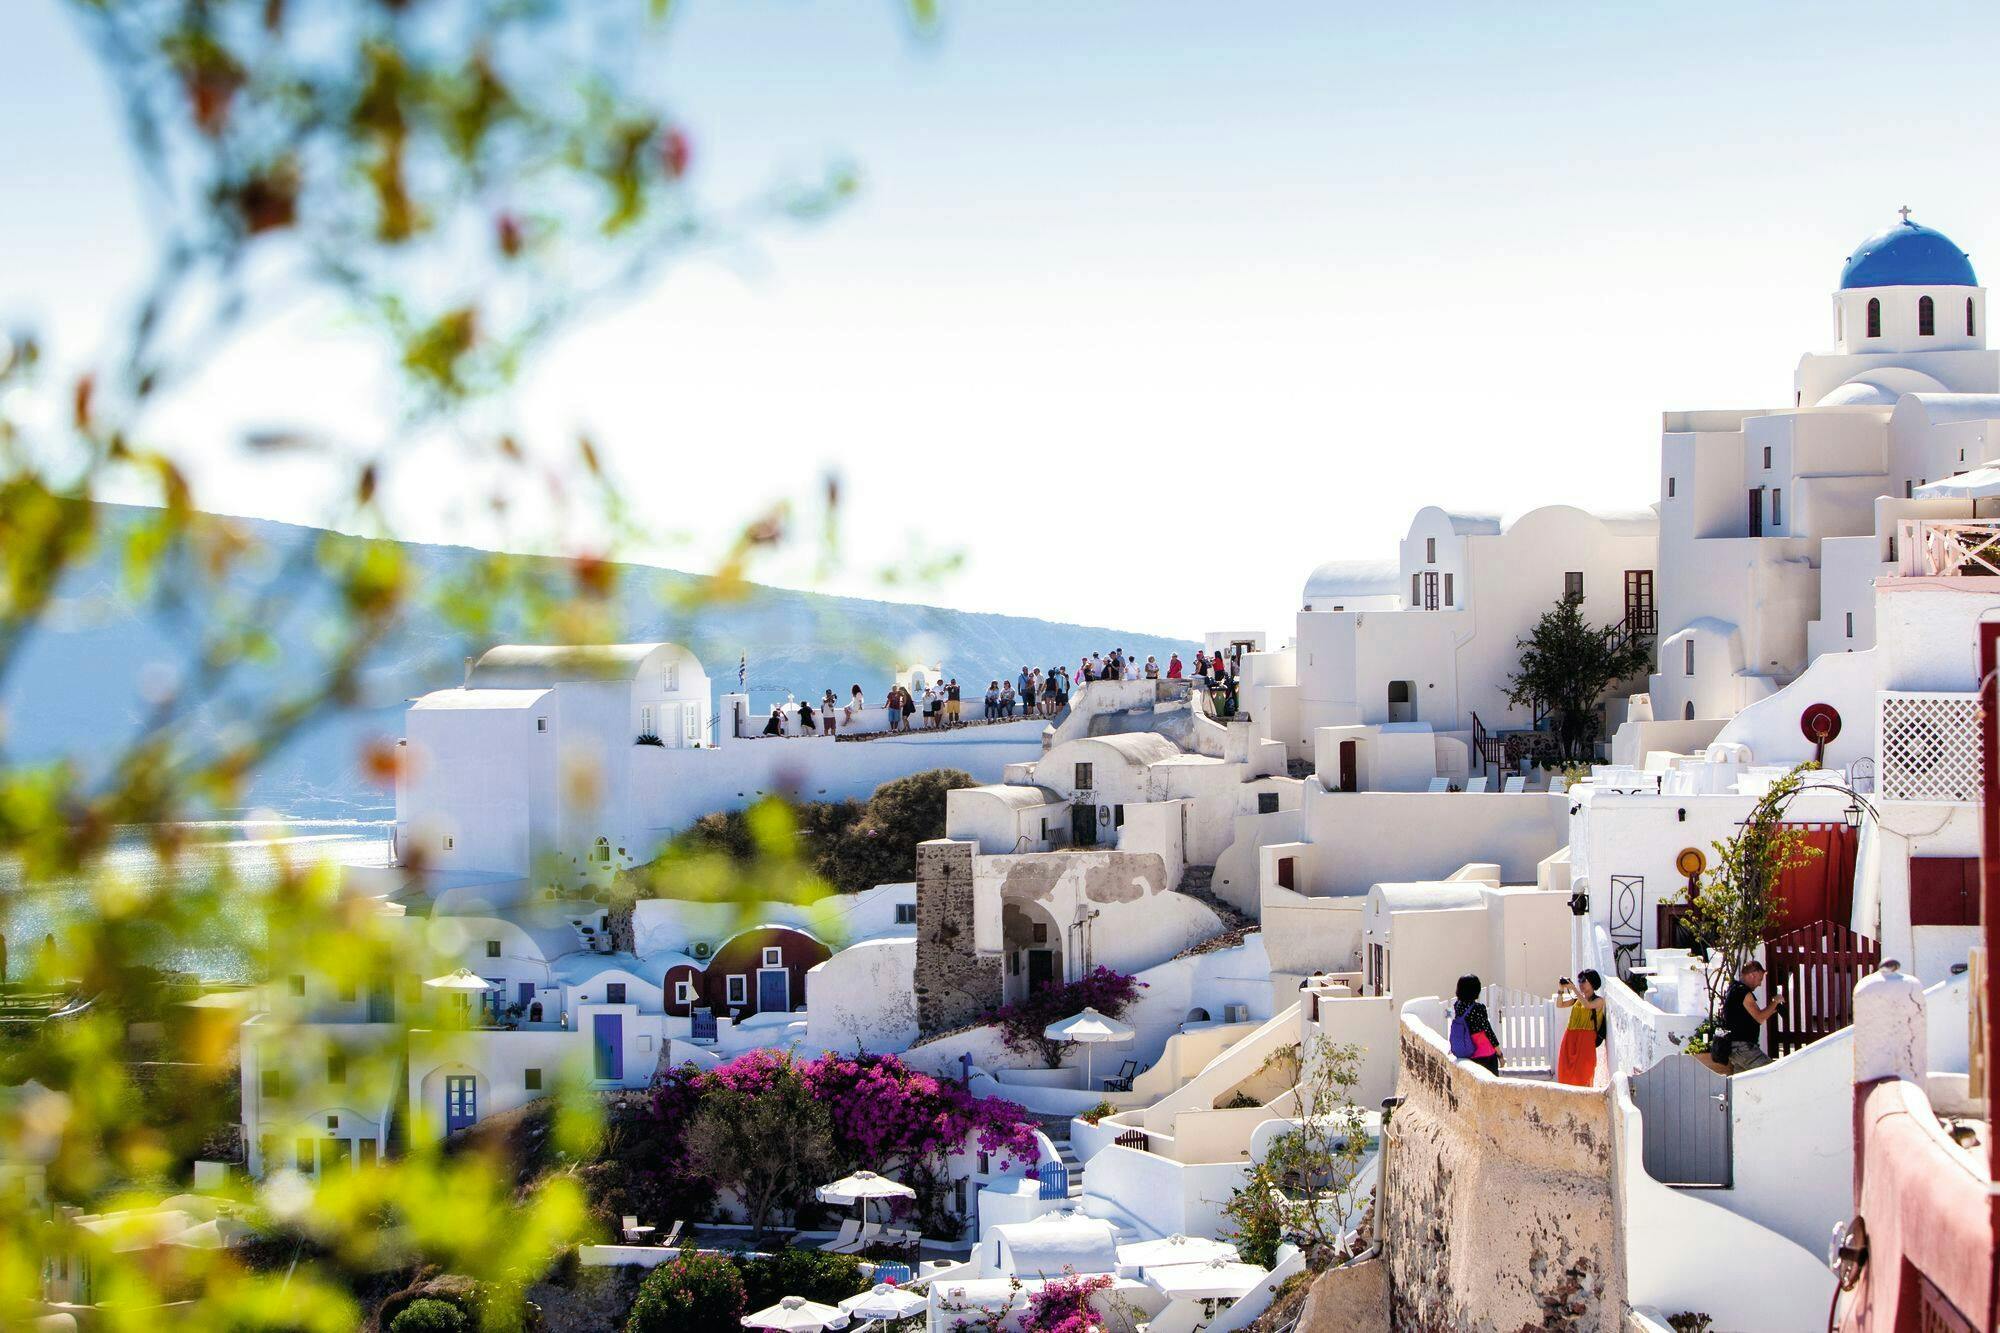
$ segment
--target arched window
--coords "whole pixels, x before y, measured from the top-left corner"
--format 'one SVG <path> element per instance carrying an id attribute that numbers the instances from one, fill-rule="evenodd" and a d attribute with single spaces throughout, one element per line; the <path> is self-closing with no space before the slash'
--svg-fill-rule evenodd
<path id="1" fill-rule="evenodd" d="M 1918 331 L 1920 336 L 1933 336 L 1935 332 L 1935 311 L 1933 299 L 1926 295 L 1920 298 L 1918 309 Z"/>
<path id="2" fill-rule="evenodd" d="M 1881 334 L 1881 308 L 1879 298 L 1870 298 L 1866 312 L 1866 336 L 1870 338 L 1879 338 Z"/>
<path id="3" fill-rule="evenodd" d="M 601 836 L 596 839 L 591 859 L 601 863 L 607 863 L 610 859 L 610 849 L 608 838 Z"/>
<path id="4" fill-rule="evenodd" d="M 1693 721 L 1695 715 L 1693 701 L 1689 701 L 1684 704 L 1684 720 Z"/>
<path id="5" fill-rule="evenodd" d="M 1965 318 L 1966 336 L 1971 337 L 1977 336 L 1974 299 L 1968 297 L 1965 304 Z"/>

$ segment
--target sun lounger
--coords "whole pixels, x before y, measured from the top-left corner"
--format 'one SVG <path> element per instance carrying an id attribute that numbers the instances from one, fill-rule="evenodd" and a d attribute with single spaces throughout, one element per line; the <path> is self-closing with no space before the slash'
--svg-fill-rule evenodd
<path id="1" fill-rule="evenodd" d="M 845 1220 L 834 1239 L 819 1246 L 820 1251 L 839 1253 L 851 1247 L 858 1237 L 861 1225 L 858 1219 L 849 1219 Z"/>
<path id="2" fill-rule="evenodd" d="M 1503 792 L 1507 794 L 1520 794 L 1526 791 L 1526 777 L 1517 775 L 1507 778 L 1503 786 Z"/>
<path id="3" fill-rule="evenodd" d="M 681 1233 L 685 1225 L 684 1219 L 677 1219 L 669 1230 L 659 1243 L 664 1248 L 673 1248 L 678 1244 Z"/>
<path id="4" fill-rule="evenodd" d="M 878 1223 L 868 1223 L 863 1226 L 857 1236 L 846 1245 L 829 1251 L 836 1253 L 860 1253 L 870 1246 L 881 1242 L 884 1229 L 883 1225 Z"/>
<path id="5" fill-rule="evenodd" d="M 1464 790 L 1469 793 L 1485 793 L 1488 788 L 1488 778 L 1483 775 L 1476 778 L 1469 779 Z"/>
<path id="6" fill-rule="evenodd" d="M 1430 793 L 1443 793 L 1449 790 L 1448 778 L 1436 777 L 1431 779 L 1426 791 Z"/>

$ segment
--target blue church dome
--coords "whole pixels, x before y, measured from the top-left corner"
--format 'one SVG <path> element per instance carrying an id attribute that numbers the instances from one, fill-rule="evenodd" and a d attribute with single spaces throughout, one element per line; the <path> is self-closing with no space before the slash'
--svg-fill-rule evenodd
<path id="1" fill-rule="evenodd" d="M 1967 255 L 1942 233 L 1906 219 L 1863 242 L 1847 260 L 1841 275 L 1840 288 L 1847 289 L 1899 286 L 1977 286 L 1977 278 Z"/>

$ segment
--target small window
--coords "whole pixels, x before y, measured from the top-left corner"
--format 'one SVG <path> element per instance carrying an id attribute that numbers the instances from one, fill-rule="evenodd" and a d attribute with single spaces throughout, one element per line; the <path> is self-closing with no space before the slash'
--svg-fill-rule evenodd
<path id="1" fill-rule="evenodd" d="M 1773 459 L 1773 450 L 1771 446 L 1764 446 L 1762 450 L 1762 467 L 1767 470 L 1772 467 Z"/>
<path id="2" fill-rule="evenodd" d="M 915 924 L 917 917 L 917 906 L 913 903 L 898 903 L 895 907 L 895 924 Z"/>
<path id="3" fill-rule="evenodd" d="M 1426 538 L 1426 554 L 1425 559 L 1427 564 L 1436 564 L 1436 538 Z"/>
<path id="4" fill-rule="evenodd" d="M 1683 716 L 1684 720 L 1692 721 L 1695 717 L 1695 709 L 1691 700 L 1684 704 Z"/>
<path id="5" fill-rule="evenodd" d="M 1443 605 L 1449 607 L 1454 605 L 1454 575 L 1450 572 L 1445 572 L 1442 577 L 1443 581 L 1443 594 L 1442 599 Z"/>
<path id="6" fill-rule="evenodd" d="M 452 835 L 443 835 L 441 842 L 442 850 L 449 852 L 454 849 L 455 843 Z"/>
<path id="7" fill-rule="evenodd" d="M 1872 339 L 1881 337 L 1881 306 L 1878 298 L 1871 298 L 1868 302 L 1866 310 L 1866 336 Z"/>
<path id="8" fill-rule="evenodd" d="M 680 688 L 679 664 L 671 664 L 666 668 L 665 679 L 665 688 L 668 693 L 678 692 Z"/>
<path id="9" fill-rule="evenodd" d="M 1676 478 L 1671 476 L 1667 478 L 1667 494 L 1668 498 L 1674 498 L 1676 494 Z"/>
<path id="10" fill-rule="evenodd" d="M 1076 763 L 1074 773 L 1074 789 L 1085 791 L 1092 789 L 1093 785 L 1093 765 L 1089 763 Z"/>
<path id="11" fill-rule="evenodd" d="M 1124 820 L 1124 809 L 1122 804 L 1115 804 L 1114 808 L 1113 827 L 1122 827 Z"/>
<path id="12" fill-rule="evenodd" d="M 1278 813 L 1279 809 L 1279 795 L 1275 792 L 1260 792 L 1257 796 L 1257 813 L 1262 814 Z"/>
<path id="13" fill-rule="evenodd" d="M 777 947 L 764 947 L 761 954 L 762 961 L 761 965 L 765 968 L 779 968 L 783 966 L 782 950 Z"/>
<path id="14" fill-rule="evenodd" d="M 1684 674 L 1690 676 L 1695 675 L 1695 646 L 1693 638 L 1684 639 Z"/>
<path id="15" fill-rule="evenodd" d="M 486 957 L 498 959 L 501 955 L 501 942 L 497 939 L 489 939 L 485 941 Z"/>
<path id="16" fill-rule="evenodd" d="M 1907 500 L 1913 498 L 1914 482 L 1910 479 L 1905 478 L 1904 495 Z"/>
<path id="17" fill-rule="evenodd" d="M 539 1091 L 542 1087 L 542 1070 L 538 1068 L 526 1068 L 524 1072 L 524 1088 L 528 1091 Z"/>
<path id="18" fill-rule="evenodd" d="M 1933 299 L 1926 295 L 1920 298 L 1918 306 L 1918 331 L 1920 336 L 1935 336 L 1935 309 Z"/>
<path id="19" fill-rule="evenodd" d="M 596 839 L 591 858 L 600 863 L 609 863 L 611 852 L 608 838 L 601 836 Z"/>
<path id="20" fill-rule="evenodd" d="M 326 1128 L 330 1131 L 338 1130 L 339 1126 L 339 1119 L 337 1114 L 331 1114 L 326 1117 Z"/>
<path id="21" fill-rule="evenodd" d="M 1565 572 L 1564 581 L 1564 594 L 1566 598 L 1581 598 L 1584 594 L 1584 577 L 1582 572 L 1578 571 Z"/>
<path id="22" fill-rule="evenodd" d="M 1771 522 L 1774 528 L 1781 526 L 1783 522 L 1782 491 L 1780 488 L 1772 488 L 1770 495 Z"/>
<path id="23" fill-rule="evenodd" d="M 343 1052 L 336 1051 L 329 1054 L 327 1058 L 327 1081 L 331 1084 L 344 1084 L 346 1080 L 347 1069 L 345 1056 Z"/>
<path id="24" fill-rule="evenodd" d="M 626 987 L 624 983 L 607 983 L 605 1003 L 610 1004 L 624 1004 L 626 1000 Z"/>
<path id="25" fill-rule="evenodd" d="M 1031 942 L 1044 945 L 1047 941 L 1047 924 L 1042 922 L 1034 922 L 1031 927 Z"/>
<path id="26" fill-rule="evenodd" d="M 1410 607 L 1415 608 L 1421 605 L 1421 574 L 1413 573 L 1411 577 L 1412 579 L 1410 598 Z"/>
<path id="27" fill-rule="evenodd" d="M 733 974 L 726 977 L 726 1003 L 733 1006 L 745 1005 L 748 1001 L 748 986 L 747 977 L 742 974 Z"/>
<path id="28" fill-rule="evenodd" d="M 536 717 L 536 732 L 546 733 L 548 729 L 548 718 L 544 716 Z"/>
<path id="29" fill-rule="evenodd" d="M 282 1077 L 280 1071 L 272 1069 L 267 1069 L 260 1072 L 260 1090 L 262 1095 L 266 1097 L 277 1097 L 282 1095 Z"/>
<path id="30" fill-rule="evenodd" d="M 1295 857 L 1283 857 L 1278 859 L 1276 867 L 1278 886 L 1287 889 L 1295 889 Z"/>
<path id="31" fill-rule="evenodd" d="M 295 974 L 289 977 L 289 992 L 294 997 L 303 997 L 306 992 L 306 978 L 300 974 Z"/>
<path id="32" fill-rule="evenodd" d="M 1977 333 L 1974 299 L 1968 297 L 1965 304 L 1965 328 L 1967 337 L 1975 337 Z"/>
<path id="33" fill-rule="evenodd" d="M 1850 611 L 1845 614 L 1845 636 L 1850 640 L 1854 638 L 1854 613 Z"/>
<path id="34" fill-rule="evenodd" d="M 675 982 L 674 992 L 676 1004 L 690 1005 L 695 1002 L 695 992 L 693 984 L 689 979 L 683 978 Z"/>

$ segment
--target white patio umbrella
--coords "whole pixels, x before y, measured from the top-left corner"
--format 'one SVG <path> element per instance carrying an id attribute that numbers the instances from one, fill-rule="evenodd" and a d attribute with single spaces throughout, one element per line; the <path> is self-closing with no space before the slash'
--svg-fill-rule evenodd
<path id="1" fill-rule="evenodd" d="M 898 1198 L 915 1198 L 916 1192 L 913 1188 L 867 1170 L 858 1170 L 848 1176 L 817 1189 L 816 1195 L 822 1202 L 860 1204 L 861 1221 L 866 1223 L 869 1200 Z"/>
<path id="2" fill-rule="evenodd" d="M 445 976 L 426 980 L 423 985 L 427 988 L 442 992 L 456 995 L 462 1006 L 470 1007 L 471 995 L 500 989 L 497 985 L 462 967 Z"/>
<path id="3" fill-rule="evenodd" d="M 1220 1240 L 1176 1234 L 1164 1238 L 1121 1245 L 1117 1248 L 1117 1256 L 1121 1265 L 1143 1268 L 1161 1267 L 1171 1265 L 1235 1260 L 1238 1256 L 1235 1248 Z"/>
<path id="4" fill-rule="evenodd" d="M 1199 1263 L 1174 1265 L 1149 1269 L 1144 1280 L 1170 1299 L 1211 1300 L 1236 1300 L 1258 1287 L 1268 1275 L 1268 1271 L 1256 1265 L 1222 1259 Z"/>
<path id="5" fill-rule="evenodd" d="M 1087 1007 L 1078 1014 L 1048 1026 L 1044 1035 L 1051 1040 L 1086 1044 L 1086 1091 L 1094 1086 L 1093 1069 L 1095 1044 L 1131 1041 L 1135 1035 L 1134 1029 L 1100 1013 L 1092 1007 Z"/>
<path id="6" fill-rule="evenodd" d="M 842 1300 L 839 1304 L 849 1315 L 865 1319 L 890 1321 L 908 1318 L 925 1309 L 929 1304 L 927 1295 L 882 1282 L 865 1292 Z"/>
<path id="7" fill-rule="evenodd" d="M 849 1315 L 838 1308 L 813 1302 L 797 1296 L 787 1296 L 776 1305 L 741 1318 L 743 1327 L 815 1333 L 823 1329 L 844 1329 L 849 1323 Z"/>
<path id="8" fill-rule="evenodd" d="M 1943 478 L 1916 488 L 1913 494 L 1917 499 L 1969 499 L 1975 502 L 2000 497 L 2000 465 L 1989 463 L 1955 476 Z"/>
<path id="9" fill-rule="evenodd" d="M 258 1235 L 254 1227 L 239 1219 L 225 1216 L 203 1222 L 169 1239 L 166 1244 L 184 1248 L 211 1249 L 237 1248 L 250 1242 Z"/>

